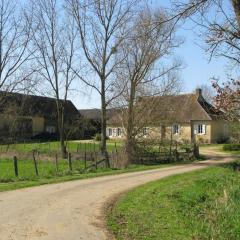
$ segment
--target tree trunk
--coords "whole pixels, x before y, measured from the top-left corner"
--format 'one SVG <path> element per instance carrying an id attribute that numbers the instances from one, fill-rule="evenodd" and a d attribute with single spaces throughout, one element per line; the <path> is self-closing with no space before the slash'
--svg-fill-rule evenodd
<path id="1" fill-rule="evenodd" d="M 64 160 L 67 156 L 67 155 L 65 143 L 64 125 L 64 115 L 63 106 L 60 106 L 59 101 L 57 104 L 58 111 L 57 109 L 58 126 L 59 137 L 61 153 L 61 156 Z"/>
<path id="2" fill-rule="evenodd" d="M 65 144 L 65 140 L 64 129 L 61 127 L 59 130 L 60 143 L 61 151 L 61 156 L 62 158 L 66 158 L 67 157 L 67 153 Z"/>
<path id="3" fill-rule="evenodd" d="M 110 167 L 110 164 L 107 150 L 106 139 L 106 123 L 107 119 L 106 114 L 106 107 L 105 90 L 105 83 L 106 82 L 102 81 L 102 86 L 101 103 L 101 122 L 101 154 L 103 159 L 105 159 L 107 169 L 108 168 Z"/>
<path id="4" fill-rule="evenodd" d="M 137 156 L 136 149 L 136 143 L 134 133 L 134 106 L 135 92 L 135 88 L 134 83 L 131 83 L 131 89 L 129 99 L 128 107 L 127 124 L 126 144 L 125 149 L 126 147 L 126 150 L 127 160 L 128 164 L 136 162 L 136 154 Z"/>
<path id="5" fill-rule="evenodd" d="M 232 0 L 232 3 L 236 17 L 238 25 L 239 30 L 240 28 L 240 0 Z"/>

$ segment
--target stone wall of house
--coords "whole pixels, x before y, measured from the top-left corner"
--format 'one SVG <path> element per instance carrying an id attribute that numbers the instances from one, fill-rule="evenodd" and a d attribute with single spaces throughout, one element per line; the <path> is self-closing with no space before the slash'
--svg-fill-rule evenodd
<path id="1" fill-rule="evenodd" d="M 33 117 L 33 127 L 32 125 L 33 131 L 33 136 L 38 134 L 44 132 L 44 118 L 42 117 Z"/>
<path id="2" fill-rule="evenodd" d="M 224 142 L 228 139 L 230 134 L 229 131 L 229 123 L 228 123 L 225 121 L 212 121 L 211 124 L 211 132 L 212 140 L 211 138 L 212 143 L 220 143 Z"/>
<path id="3" fill-rule="evenodd" d="M 31 117 L 16 116 L 5 114 L 0 114 L 0 141 L 3 142 L 7 142 L 12 139 L 26 139 L 31 138 L 32 134 L 32 125 L 33 125 Z"/>
<path id="4" fill-rule="evenodd" d="M 190 123 L 176 123 L 171 126 L 151 127 L 146 127 L 144 131 L 146 134 L 142 134 L 145 138 L 154 139 L 166 139 L 170 140 L 171 139 L 182 142 L 213 143 L 220 142 L 229 137 L 228 124 L 223 121 L 193 121 Z M 125 134 L 117 135 L 117 127 L 107 127 L 107 133 L 109 133 L 109 129 L 112 129 L 112 133 L 111 136 L 107 135 L 111 138 L 123 138 Z M 173 125 L 178 125 L 178 133 L 173 133 Z M 121 127 L 122 134 L 124 131 Z"/>

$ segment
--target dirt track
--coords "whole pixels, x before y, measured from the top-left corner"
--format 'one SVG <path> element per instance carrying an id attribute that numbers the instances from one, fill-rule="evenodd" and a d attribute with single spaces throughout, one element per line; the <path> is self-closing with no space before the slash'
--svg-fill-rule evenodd
<path id="1" fill-rule="evenodd" d="M 104 227 L 104 219 L 102 210 L 107 201 L 115 196 L 115 195 L 147 182 L 155 180 L 172 175 L 191 171 L 207 167 L 220 162 L 233 160 L 235 158 L 224 154 L 218 153 L 212 149 L 203 149 L 202 153 L 208 154 L 211 159 L 207 161 L 196 163 L 140 172 L 122 174 L 118 175 L 89 179 L 42 186 L 0 193 L 0 240 L 34 240 L 38 239 L 43 240 L 100 240 L 111 239 Z"/>

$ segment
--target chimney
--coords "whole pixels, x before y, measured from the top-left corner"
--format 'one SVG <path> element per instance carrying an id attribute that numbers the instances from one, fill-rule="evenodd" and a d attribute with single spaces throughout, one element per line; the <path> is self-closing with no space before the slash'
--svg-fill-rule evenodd
<path id="1" fill-rule="evenodd" d="M 201 98 L 202 96 L 202 89 L 201 88 L 197 88 L 196 90 L 196 94 L 197 98 Z"/>

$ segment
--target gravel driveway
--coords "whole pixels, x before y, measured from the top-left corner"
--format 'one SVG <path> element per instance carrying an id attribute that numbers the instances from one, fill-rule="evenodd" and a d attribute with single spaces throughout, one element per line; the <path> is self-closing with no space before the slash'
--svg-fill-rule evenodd
<path id="1" fill-rule="evenodd" d="M 33 240 L 37 239 L 44 240 L 103 240 L 111 238 L 104 227 L 104 205 L 111 199 L 118 194 L 145 183 L 166 177 L 171 175 L 183 173 L 199 169 L 205 168 L 216 163 L 233 160 L 235 158 L 228 155 L 216 152 L 215 150 L 206 148 L 201 152 L 211 156 L 211 160 L 192 164 L 188 164 L 146 171 L 116 175 L 62 183 L 29 188 L 0 193 L 0 240 Z"/>

